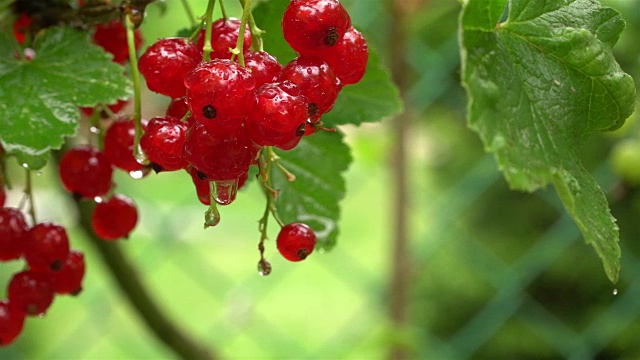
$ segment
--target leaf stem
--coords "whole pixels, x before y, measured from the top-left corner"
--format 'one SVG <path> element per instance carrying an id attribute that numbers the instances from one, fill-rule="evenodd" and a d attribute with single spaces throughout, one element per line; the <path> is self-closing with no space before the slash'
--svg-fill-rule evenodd
<path id="1" fill-rule="evenodd" d="M 205 37 L 203 49 L 203 61 L 206 62 L 212 60 L 210 55 L 213 49 L 211 45 L 212 23 L 212 18 L 216 0 L 209 0 L 204 18 L 205 24 L 206 24 L 205 31 Z"/>
<path id="2" fill-rule="evenodd" d="M 135 37 L 134 33 L 135 29 L 135 24 L 131 19 L 129 14 L 125 14 L 124 18 L 127 35 L 127 39 L 129 54 L 129 59 L 131 70 L 131 75 L 133 83 L 134 97 L 134 115 L 133 113 L 135 128 L 134 147 L 133 154 L 135 159 L 140 161 L 145 159 L 145 156 L 142 152 L 139 145 L 141 136 L 143 135 L 141 109 L 141 88 L 140 75 L 138 69 L 137 54 L 135 44 Z"/>
<path id="3" fill-rule="evenodd" d="M 33 193 L 32 175 L 32 171 L 28 169 L 25 169 L 26 173 L 26 184 L 24 192 L 28 198 L 29 204 L 29 214 L 33 225 L 37 224 L 37 221 L 35 207 L 35 203 Z"/>
<path id="4" fill-rule="evenodd" d="M 197 21 L 194 15 L 188 0 L 181 0 L 182 5 L 185 12 L 192 26 L 196 26 L 197 25 Z"/>

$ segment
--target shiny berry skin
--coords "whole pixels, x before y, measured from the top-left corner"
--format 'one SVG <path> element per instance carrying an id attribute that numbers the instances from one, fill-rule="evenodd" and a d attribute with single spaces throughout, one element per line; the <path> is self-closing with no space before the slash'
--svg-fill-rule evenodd
<path id="1" fill-rule="evenodd" d="M 225 19 L 218 19 L 212 23 L 211 44 L 213 50 L 211 53 L 211 58 L 225 59 L 229 59 L 233 56 L 229 50 L 235 48 L 237 43 L 241 23 L 241 19 L 231 18 Z M 243 52 L 247 52 L 251 46 L 252 42 L 251 34 L 248 25 L 246 25 L 243 46 Z M 203 28 L 198 35 L 197 42 L 198 49 L 202 51 L 204 46 L 205 35 L 205 31 Z"/>
<path id="2" fill-rule="evenodd" d="M 114 240 L 128 236 L 130 232 L 134 229 L 138 221 L 138 215 L 136 207 L 133 201 L 124 195 L 117 194 L 106 200 L 96 204 L 92 217 L 92 226 L 94 231 L 97 236 L 104 240 Z"/>
<path id="3" fill-rule="evenodd" d="M 114 62 L 122 64 L 128 61 L 129 55 L 126 34 L 126 30 L 119 20 L 114 20 L 108 23 L 96 25 L 96 30 L 93 36 L 93 41 L 100 46 L 106 51 L 112 54 Z M 142 44 L 143 41 L 142 36 L 139 30 L 135 30 L 134 35 L 134 41 L 136 50 L 138 50 Z"/>
<path id="4" fill-rule="evenodd" d="M 40 223 L 33 226 L 27 233 L 25 239 L 26 241 L 24 255 L 26 261 L 30 268 L 36 271 L 59 271 L 62 267 L 69 253 L 70 249 L 68 237 L 65 229 L 61 226 L 50 223 Z"/>
<path id="5" fill-rule="evenodd" d="M 287 260 L 295 262 L 303 260 L 312 253 L 316 242 L 316 237 L 314 232 L 308 225 L 301 223 L 290 223 L 281 228 L 276 241 L 277 247 L 282 256 L 286 258 Z"/>
<path id="6" fill-rule="evenodd" d="M 342 5 L 338 0 L 292 0 L 287 7 L 284 13 L 282 21 L 282 28 L 285 39 L 294 50 L 304 55 L 308 55 L 319 54 L 336 45 L 342 38 L 344 34 L 351 25 L 351 20 L 349 15 Z"/>
<path id="7" fill-rule="evenodd" d="M 63 155 L 59 164 L 59 173 L 63 184 L 66 189 L 78 197 L 91 198 L 106 194 L 110 189 L 112 182 L 112 175 L 113 169 L 111 164 L 106 155 L 91 145 L 83 145 L 71 149 Z"/>
<path id="8" fill-rule="evenodd" d="M 300 87 L 302 95 L 306 96 L 309 102 L 309 116 L 313 119 L 317 119 L 323 114 L 329 111 L 333 106 L 341 89 L 341 84 L 328 64 L 318 57 L 308 56 L 301 56 L 294 59 L 283 68 L 278 80 L 281 81 L 289 80 L 295 83 Z"/>
<path id="9" fill-rule="evenodd" d="M 246 68 L 250 69 L 255 81 L 257 88 L 266 83 L 274 82 L 278 76 L 282 68 L 282 66 L 275 57 L 264 51 L 258 51 L 256 52 L 249 52 L 246 54 L 244 59 Z"/>
<path id="10" fill-rule="evenodd" d="M 255 104 L 254 90 L 255 86 L 255 81 L 250 71 L 229 60 L 215 59 L 208 62 L 202 63 L 185 76 L 185 85 L 187 89 L 187 100 L 191 111 L 196 120 L 206 125 L 209 130 L 225 129 L 229 130 L 239 128 L 252 110 Z"/>
<path id="11" fill-rule="evenodd" d="M 296 146 L 304 134 L 306 121 L 308 117 L 308 101 L 300 92 L 300 88 L 295 84 L 289 81 L 278 83 L 269 83 L 262 86 L 256 91 L 257 103 L 256 107 L 249 117 L 245 122 L 245 129 L 252 141 L 261 146 L 275 146 L 284 150 L 289 150 Z"/>
<path id="12" fill-rule="evenodd" d="M 146 130 L 140 141 L 140 145 L 147 157 L 153 164 L 152 166 L 158 171 L 173 171 L 186 168 L 187 162 L 183 159 L 182 154 L 187 126 L 187 124 L 176 118 L 167 116 L 168 117 L 157 117 L 152 119 L 148 122 Z"/>
<path id="13" fill-rule="evenodd" d="M 15 208 L 0 208 L 0 261 L 6 261 L 20 258 L 24 253 L 25 243 L 25 239 L 28 229 L 24 216 L 20 210 Z"/>
<path id="14" fill-rule="evenodd" d="M 15 274 L 9 283 L 7 293 L 9 302 L 14 304 L 21 311 L 30 316 L 35 316 L 44 314 L 53 301 L 54 296 L 53 285 L 50 276 L 45 273 L 41 273 L 30 270 L 26 270 L 19 273 Z"/>
<path id="15" fill-rule="evenodd" d="M 368 60 L 368 49 L 367 42 L 359 31 L 352 27 L 345 33 L 342 40 L 335 46 L 327 50 L 321 57 L 333 70 L 336 76 L 339 78 L 343 85 L 354 84 L 361 80 L 365 72 Z"/>
<path id="16" fill-rule="evenodd" d="M 67 294 L 76 295 L 80 293 L 82 289 L 82 282 L 85 272 L 85 265 L 84 256 L 82 252 L 75 250 L 71 250 L 64 262 L 64 266 L 57 272 L 51 274 L 54 292 L 57 294 Z"/>
<path id="17" fill-rule="evenodd" d="M 107 130 L 104 140 L 104 153 L 112 164 L 116 167 L 129 172 L 144 170 L 144 165 L 140 164 L 135 158 L 133 154 L 135 133 L 135 122 L 126 117 L 116 120 Z"/>
<path id="18" fill-rule="evenodd" d="M 165 38 L 159 40 L 147 48 L 140 58 L 138 65 L 138 69 L 145 79 L 149 90 L 153 91 L 172 98 L 176 98 L 184 96 L 186 91 L 184 84 L 184 77 L 186 73 L 196 67 L 201 61 L 202 57 L 202 53 L 194 43 L 185 38 Z"/>
<path id="19" fill-rule="evenodd" d="M 187 132 L 183 154 L 184 158 L 194 167 L 205 174 L 210 181 L 231 180 L 238 179 L 241 175 L 247 171 L 250 165 L 255 158 L 259 149 L 254 145 L 242 127 L 232 131 L 226 132 L 221 131 L 215 132 L 210 132 L 201 123 L 197 122 L 191 126 Z"/>
<path id="20" fill-rule="evenodd" d="M 176 98 L 172 99 L 166 111 L 166 116 L 170 116 L 178 119 L 182 119 L 186 115 L 189 110 L 189 107 L 186 101 L 186 97 Z"/>
<path id="21" fill-rule="evenodd" d="M 6 346 L 12 343 L 18 336 L 21 332 L 24 326 L 25 314 L 6 299 L 0 301 L 0 346 Z"/>
<path id="22" fill-rule="evenodd" d="M 195 168 L 190 166 L 187 171 L 190 175 L 196 189 L 196 193 L 199 201 L 204 205 L 210 205 L 210 186 L 209 181 L 204 173 L 200 172 Z"/>

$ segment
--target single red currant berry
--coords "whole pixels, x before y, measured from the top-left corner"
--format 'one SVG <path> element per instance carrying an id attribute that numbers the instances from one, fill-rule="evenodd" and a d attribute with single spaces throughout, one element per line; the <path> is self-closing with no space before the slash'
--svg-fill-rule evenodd
<path id="1" fill-rule="evenodd" d="M 22 331 L 24 325 L 25 315 L 24 313 L 6 299 L 0 301 L 0 346 L 6 346 L 12 343 Z"/>
<path id="2" fill-rule="evenodd" d="M 50 223 L 41 223 L 35 225 L 27 232 L 24 256 L 30 268 L 37 271 L 59 271 L 62 267 L 68 255 L 70 250 L 68 237 L 65 229 L 61 226 Z"/>
<path id="3" fill-rule="evenodd" d="M 189 110 L 189 107 L 186 101 L 186 97 L 176 98 L 172 99 L 166 111 L 165 115 L 179 119 L 183 119 Z"/>
<path id="4" fill-rule="evenodd" d="M 283 69 L 277 81 L 283 81 L 287 80 L 291 81 L 299 86 L 301 90 L 301 94 L 307 97 L 309 104 L 308 110 L 309 116 L 313 119 L 319 119 L 321 115 L 328 112 L 333 106 L 341 89 L 340 82 L 331 68 L 320 57 L 302 56 L 292 60 Z"/>
<path id="5" fill-rule="evenodd" d="M 345 33 L 342 40 L 335 46 L 327 50 L 321 57 L 333 70 L 336 75 L 341 81 L 343 85 L 354 84 L 361 80 L 365 72 L 368 60 L 368 49 L 367 42 L 359 31 L 352 27 Z"/>
<path id="6" fill-rule="evenodd" d="M 130 100 L 118 100 L 116 104 L 108 105 L 108 108 L 112 114 L 117 114 L 121 112 L 124 108 L 126 106 L 130 103 Z M 80 109 L 82 113 L 89 117 L 93 115 L 95 108 L 81 107 Z M 112 116 L 108 112 L 103 110 L 100 114 L 100 117 L 104 119 L 111 117 Z"/>
<path id="7" fill-rule="evenodd" d="M 13 25 L 13 30 L 15 39 L 18 43 L 22 44 L 26 41 L 26 36 L 29 32 L 29 28 L 31 24 L 32 20 L 26 13 L 22 13 L 16 20 Z"/>
<path id="8" fill-rule="evenodd" d="M 123 117 L 114 122 L 108 129 L 105 135 L 104 142 L 104 150 L 105 154 L 111 163 L 116 167 L 129 172 L 134 172 L 143 170 L 145 166 L 138 162 L 134 156 L 135 122 L 127 117 Z"/>
<path id="9" fill-rule="evenodd" d="M 36 272 L 31 270 L 26 270 L 19 273 L 15 274 L 9 283 L 7 292 L 9 301 L 15 305 L 21 311 L 27 315 L 31 316 L 35 316 L 44 314 L 53 301 L 54 296 L 53 287 L 50 276 L 48 274 Z"/>
<path id="10" fill-rule="evenodd" d="M 93 36 L 93 41 L 105 50 L 113 55 L 113 61 L 122 64 L 128 61 L 129 55 L 128 47 L 127 43 L 126 30 L 119 20 L 114 20 L 108 23 L 96 25 L 96 30 Z M 134 42 L 136 50 L 138 50 L 142 44 L 143 41 L 142 36 L 139 30 L 135 30 L 134 35 Z"/>
<path id="11" fill-rule="evenodd" d="M 140 140 L 140 145 L 142 149 L 152 163 L 152 167 L 157 171 L 172 171 L 181 169 L 187 167 L 187 162 L 183 159 L 182 154 L 187 126 L 187 124 L 176 118 L 167 116 L 166 118 L 158 117 L 151 119 L 147 125 L 147 128 Z"/>
<path id="12" fill-rule="evenodd" d="M 6 261 L 20 258 L 23 255 L 25 246 L 25 239 L 28 228 L 24 217 L 21 211 L 15 208 L 3 208 L 0 209 L 0 261 Z"/>
<path id="13" fill-rule="evenodd" d="M 197 122 L 187 131 L 183 153 L 184 158 L 194 167 L 205 174 L 209 181 L 233 180 L 238 179 L 241 175 L 247 171 L 250 165 L 255 158 L 259 149 L 254 145 L 242 127 L 229 132 L 210 132 L 201 123 Z"/>
<path id="14" fill-rule="evenodd" d="M 59 172 L 61 180 L 65 188 L 75 196 L 79 197 L 90 198 L 106 194 L 110 189 L 112 182 L 112 165 L 106 156 L 96 148 L 90 145 L 83 145 L 72 149 L 68 151 L 63 155 L 59 164 Z"/>
<path id="15" fill-rule="evenodd" d="M 58 272 L 51 274 L 54 292 L 58 294 L 67 294 L 76 295 L 80 293 L 82 289 L 82 282 L 85 272 L 85 265 L 84 256 L 82 252 L 75 250 L 71 250 L 64 262 L 64 266 Z"/>
<path id="16" fill-rule="evenodd" d="M 255 52 L 249 52 L 246 54 L 244 59 L 246 68 L 249 68 L 255 80 L 256 89 L 266 83 L 274 82 L 278 76 L 282 68 L 282 66 L 275 57 L 264 51 L 259 51 Z"/>
<path id="17" fill-rule="evenodd" d="M 287 260 L 295 262 L 303 260 L 312 253 L 316 242 L 316 237 L 314 232 L 308 225 L 301 223 L 290 223 L 281 228 L 276 241 L 277 247 L 282 256 L 286 258 Z"/>
<path id="18" fill-rule="evenodd" d="M 97 236 L 104 240 L 114 240 L 128 236 L 131 231 L 135 228 L 138 220 L 138 215 L 136 207 L 133 201 L 129 198 L 123 195 L 116 194 L 107 200 L 97 203 L 92 216 L 92 226 L 94 231 Z"/>
<path id="19" fill-rule="evenodd" d="M 206 125 L 209 130 L 225 129 L 230 130 L 239 128 L 252 110 L 255 104 L 254 90 L 255 86 L 255 81 L 250 71 L 229 60 L 215 59 L 199 65 L 185 76 L 185 85 L 187 89 L 187 99 L 192 115 L 198 121 Z"/>
<path id="20" fill-rule="evenodd" d="M 262 86 L 256 91 L 257 103 L 256 107 L 249 117 L 245 122 L 245 129 L 252 141 L 261 146 L 275 146 L 285 150 L 291 149 L 297 145 L 305 131 L 305 124 L 308 117 L 308 103 L 307 98 L 300 94 L 300 88 L 292 82 L 285 81 L 280 83 L 269 83 Z"/>
<path id="21" fill-rule="evenodd" d="M 184 38 L 165 38 L 159 40 L 146 49 L 139 60 L 138 69 L 145 79 L 149 90 L 174 98 L 181 97 L 185 95 L 186 90 L 184 86 L 184 77 L 186 73 L 196 67 L 200 62 L 202 58 L 202 53 L 195 44 L 188 39 Z"/>
<path id="22" fill-rule="evenodd" d="M 351 24 L 350 16 L 338 0 L 292 0 L 287 7 L 284 13 L 282 21 L 282 28 L 285 39 L 293 49 L 301 54 L 306 55 L 319 54 L 336 45 L 341 39 Z"/>
<path id="23" fill-rule="evenodd" d="M 210 205 L 210 186 L 209 181 L 204 173 L 200 172 L 196 168 L 189 166 L 188 170 L 193 182 L 196 189 L 196 193 L 199 201 L 205 205 Z"/>
<path id="24" fill-rule="evenodd" d="M 211 57 L 221 59 L 231 59 L 232 55 L 229 49 L 235 48 L 237 43 L 241 24 L 241 20 L 234 18 L 228 18 L 226 19 L 219 19 L 212 23 L 211 43 L 212 49 Z M 251 46 L 252 42 L 251 33 L 248 26 L 246 24 L 243 47 L 243 52 L 247 52 Z M 198 35 L 197 42 L 198 49 L 203 51 L 205 36 L 205 31 L 203 28 Z"/>

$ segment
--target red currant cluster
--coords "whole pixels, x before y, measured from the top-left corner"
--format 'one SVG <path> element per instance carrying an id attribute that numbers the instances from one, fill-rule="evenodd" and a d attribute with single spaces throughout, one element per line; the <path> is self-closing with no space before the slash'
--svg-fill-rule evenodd
<path id="1" fill-rule="evenodd" d="M 22 212 L 18 209 L 4 206 L 5 196 L 4 188 L 0 187 L 3 195 L 0 202 L 0 261 L 4 262 L 23 258 L 27 264 L 26 269 L 13 275 L 7 287 L 7 298 L 0 302 L 0 346 L 7 346 L 21 333 L 26 316 L 42 316 L 52 303 L 55 295 L 64 294 L 77 295 L 82 289 L 82 281 L 85 271 L 84 255 L 80 252 L 70 249 L 69 241 L 65 230 L 62 226 L 46 222 L 29 227 Z"/>

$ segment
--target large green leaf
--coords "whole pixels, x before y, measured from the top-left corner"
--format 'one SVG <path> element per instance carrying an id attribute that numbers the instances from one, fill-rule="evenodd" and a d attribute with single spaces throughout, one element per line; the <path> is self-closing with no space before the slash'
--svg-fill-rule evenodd
<path id="1" fill-rule="evenodd" d="M 608 207 L 605 195 L 579 160 L 579 150 L 591 133 L 618 128 L 634 110 L 635 88 L 632 78 L 623 72 L 613 57 L 611 49 L 624 27 L 624 21 L 615 10 L 601 6 L 596 0 L 509 0 L 507 18 L 501 23 L 507 0 L 467 0 L 461 18 L 463 81 L 469 96 L 468 119 L 470 127 L 479 133 L 487 149 L 494 153 L 506 178 L 513 188 L 532 191 L 547 184 L 553 184 L 565 206 L 581 230 L 587 242 L 593 246 L 602 260 L 607 276 L 615 283 L 620 269 L 620 250 L 618 244 L 618 229 Z"/>
<path id="2" fill-rule="evenodd" d="M 352 160 L 348 146 L 344 143 L 342 134 L 322 131 L 311 136 L 303 138 L 299 145 L 291 151 L 279 151 L 280 163 L 296 176 L 295 181 L 288 181 L 279 169 L 273 168 L 272 173 L 274 187 L 281 190 L 276 203 L 280 218 L 286 223 L 299 221 L 308 224 L 315 232 L 318 240 L 317 247 L 329 250 L 335 243 L 338 232 L 338 222 L 340 214 L 339 202 L 345 196 L 345 182 L 342 174 L 348 167 Z"/>
<path id="3" fill-rule="evenodd" d="M 49 28 L 36 38 L 34 44 L 35 57 L 31 60 L 17 58 L 13 41 L 5 37 L 0 39 L 0 107 L 2 115 L 0 119 L 0 141 L 7 152 L 15 154 L 19 162 L 35 169 L 43 166 L 50 150 L 60 148 L 66 136 L 74 135 L 78 127 L 79 113 L 78 106 L 93 106 L 99 103 L 115 103 L 117 99 L 131 96 L 130 82 L 123 75 L 123 67 L 110 61 L 110 56 L 99 47 L 90 43 L 87 33 L 67 28 Z"/>

